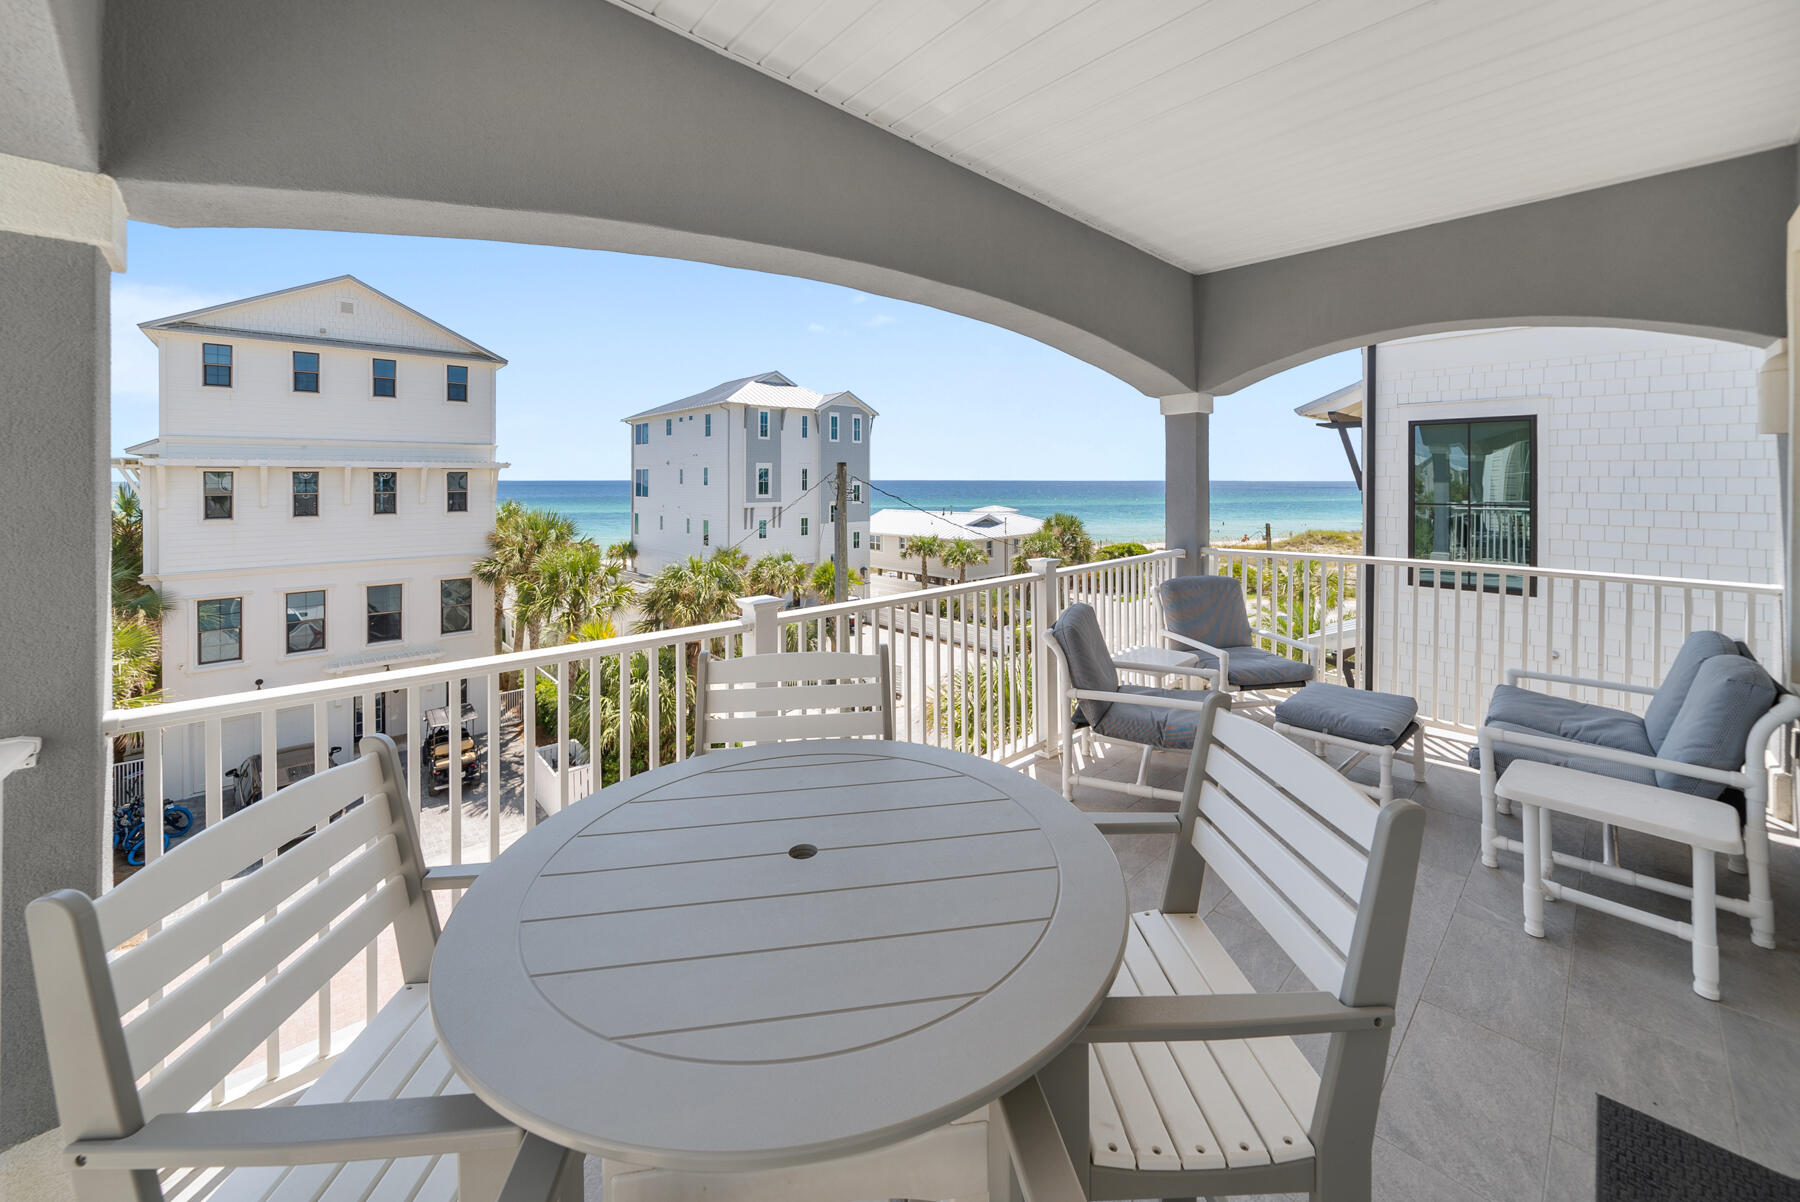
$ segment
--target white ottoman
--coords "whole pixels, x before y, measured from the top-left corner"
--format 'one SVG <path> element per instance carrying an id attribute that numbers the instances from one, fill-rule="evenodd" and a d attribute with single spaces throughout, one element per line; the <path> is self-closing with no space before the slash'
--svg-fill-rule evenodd
<path id="1" fill-rule="evenodd" d="M 1413 698 L 1313 681 L 1274 708 L 1274 730 L 1298 741 L 1310 740 L 1321 754 L 1326 745 L 1349 750 L 1349 757 L 1335 766 L 1342 773 L 1370 754 L 1379 761 L 1379 786 L 1361 786 L 1384 804 L 1393 799 L 1392 780 L 1394 753 L 1411 740 L 1410 772 L 1415 783 L 1424 780 L 1424 746 L 1422 728 L 1416 719 L 1417 703 Z"/>

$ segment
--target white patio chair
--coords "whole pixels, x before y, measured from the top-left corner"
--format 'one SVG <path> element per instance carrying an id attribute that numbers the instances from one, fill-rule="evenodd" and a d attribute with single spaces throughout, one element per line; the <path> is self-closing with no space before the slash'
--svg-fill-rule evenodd
<path id="1" fill-rule="evenodd" d="M 440 927 L 426 890 L 439 885 L 425 868 L 392 741 L 373 734 L 356 760 L 294 784 L 192 837 L 96 900 L 66 889 L 31 902 L 26 918 L 56 1100 L 77 1195 L 85 1202 L 138 1202 L 204 1196 L 215 1202 L 255 1199 L 365 1199 L 371 1192 L 420 1201 L 496 1199 L 580 1199 L 582 1162 L 497 1115 L 460 1085 L 436 1041 L 429 1009 L 429 970 Z M 291 1106 L 193 1111 L 342 968 L 388 931 L 397 945 L 404 986 Z M 467 886 L 474 872 L 465 868 L 443 883 Z"/>
<path id="2" fill-rule="evenodd" d="M 1124 962 L 1108 996 L 1069 1050 L 1000 1101 L 1001 1126 L 1024 1197 L 1040 1202 L 1296 1193 L 1326 1202 L 1370 1199 L 1372 1143 L 1396 1004 L 1424 825 L 1424 811 L 1406 799 L 1378 805 L 1321 763 L 1252 719 L 1229 712 L 1229 698 L 1214 693 L 1202 713 L 1178 815 L 1095 815 L 1105 833 L 1164 831 L 1178 836 L 1161 908 L 1130 916 Z M 1256 993 L 1196 909 L 1205 873 L 1212 870 L 1311 982 L 1317 992 Z M 1322 1033 L 1330 1036 L 1323 1071 L 1315 1071 L 1291 1037 Z M 1017 1197 L 998 1160 L 989 1198 Z"/>
<path id="3" fill-rule="evenodd" d="M 695 754 L 702 754 L 716 745 L 752 744 L 823 738 L 894 738 L 890 650 L 884 645 L 874 654 L 820 651 L 767 654 L 719 660 L 702 650 L 696 668 Z"/>
<path id="4" fill-rule="evenodd" d="M 1318 644 L 1294 640 L 1269 629 L 1254 629 L 1249 622 L 1242 581 L 1230 576 L 1200 574 L 1174 577 L 1158 585 L 1157 597 L 1162 619 L 1162 636 L 1170 646 L 1198 652 L 1200 669 L 1216 689 L 1229 693 L 1244 691 L 1255 693 L 1300 688 L 1315 677 L 1320 651 Z M 1286 647 L 1300 658 L 1261 648 L 1265 641 L 1276 647 Z"/>
<path id="5" fill-rule="evenodd" d="M 1077 782 L 1098 789 L 1169 801 L 1179 800 L 1181 791 L 1154 787 L 1147 783 L 1148 761 L 1153 750 L 1189 750 L 1209 693 L 1202 690 L 1180 690 L 1121 684 L 1119 674 L 1123 667 L 1109 652 L 1093 608 L 1084 602 L 1067 606 L 1043 637 L 1057 664 L 1057 712 L 1061 725 L 1061 790 L 1072 801 Z M 1141 751 L 1135 781 L 1113 780 L 1090 771 L 1095 743 L 1128 745 Z M 1158 670 L 1168 674 L 1211 679 L 1207 669 L 1169 666 Z M 1076 762 L 1079 749 L 1084 762 Z"/>

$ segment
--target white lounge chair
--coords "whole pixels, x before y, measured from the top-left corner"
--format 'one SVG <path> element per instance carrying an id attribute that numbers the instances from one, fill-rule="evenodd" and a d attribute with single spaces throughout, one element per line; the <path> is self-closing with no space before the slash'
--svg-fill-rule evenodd
<path id="1" fill-rule="evenodd" d="M 363 739 L 361 757 L 281 790 L 189 839 L 98 899 L 64 889 L 30 903 L 26 917 L 55 1094 L 77 1196 L 85 1202 L 137 1202 L 203 1196 L 214 1202 L 254 1199 L 363 1200 L 372 1191 L 416 1201 L 514 1199 L 580 1200 L 581 1161 L 495 1114 L 461 1085 L 436 1042 L 430 1015 L 430 966 L 440 926 L 426 890 L 440 885 L 425 867 L 392 742 L 375 734 Z M 405 985 L 292 1106 L 191 1111 L 346 964 L 391 931 Z M 465 888 L 476 870 L 459 869 L 440 884 Z"/>
<path id="2" fill-rule="evenodd" d="M 1369 1200 L 1374 1129 L 1386 1066 L 1424 824 L 1424 810 L 1406 799 L 1378 806 L 1332 771 L 1259 723 L 1228 711 L 1228 699 L 1215 693 L 1203 708 L 1178 815 L 1095 815 L 1096 826 L 1108 834 L 1165 831 L 1178 837 L 1161 907 L 1131 916 L 1124 962 L 1108 997 L 1072 1046 L 1039 1075 L 1003 1097 L 998 1110 L 1017 1181 L 997 1171 L 988 1191 L 994 1202 L 1023 1195 L 1035 1202 L 1297 1193 L 1326 1202 Z M 1258 994 L 1196 910 L 1205 871 L 1214 870 L 1317 990 Z M 1322 1033 L 1330 1036 L 1323 1071 L 1315 1071 L 1291 1037 Z"/>
<path id="3" fill-rule="evenodd" d="M 1221 692 L 1286 690 L 1300 687 L 1314 678 L 1319 650 L 1315 645 L 1291 639 L 1268 629 L 1253 629 L 1249 621 L 1242 583 L 1234 577 L 1204 574 L 1173 577 L 1156 588 L 1165 639 L 1173 646 L 1199 653 L 1199 668 Z M 1263 642 L 1290 649 L 1293 655 L 1267 650 L 1258 645 Z"/>

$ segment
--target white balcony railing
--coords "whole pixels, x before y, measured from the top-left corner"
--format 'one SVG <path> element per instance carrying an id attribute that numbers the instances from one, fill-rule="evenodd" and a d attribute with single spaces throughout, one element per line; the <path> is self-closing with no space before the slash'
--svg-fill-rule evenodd
<path id="1" fill-rule="evenodd" d="M 201 825 L 215 824 L 241 805 L 328 765 L 335 726 L 346 729 L 347 713 L 382 726 L 401 746 L 407 792 L 430 864 L 488 862 L 540 819 L 578 799 L 577 780 L 597 788 L 692 753 L 692 669 L 702 648 L 727 658 L 841 644 L 870 651 L 885 643 L 894 658 L 898 736 L 1009 762 L 1045 746 L 1048 705 L 1037 634 L 1041 617 L 1076 599 L 1095 603 L 1110 638 L 1122 646 L 1149 640 L 1156 625 L 1154 584 L 1174 573 L 1181 552 L 1160 553 L 1059 571 L 1047 560 L 1034 572 L 837 605 L 784 610 L 777 599 L 748 600 L 741 620 L 107 713 L 103 732 L 137 756 L 108 782 L 131 798 L 171 798 L 189 805 Z M 401 984 L 392 951 L 379 944 L 327 986 L 214 1096 L 215 1103 L 268 1098 L 311 1078 Z M 468 723 L 472 768 L 465 780 L 457 730 L 444 730 L 442 780 L 434 779 L 439 747 L 425 743 L 427 713 L 452 728 Z M 146 863 L 165 853 L 162 807 L 144 806 Z M 560 770 L 575 756 L 557 752 L 554 772 L 537 747 L 568 749 L 579 741 L 589 762 L 578 771 Z M 231 778 L 237 764 L 246 764 L 255 781 Z M 122 859 L 106 855 L 107 864 L 129 872 Z"/>
<path id="2" fill-rule="evenodd" d="M 1783 644 L 1783 588 L 1774 584 L 1616 574 L 1504 564 L 1208 548 L 1206 570 L 1243 579 L 1254 624 L 1312 644 L 1321 650 L 1326 678 L 1416 697 L 1422 718 L 1440 725 L 1474 729 L 1493 689 L 1513 667 L 1651 686 L 1659 684 L 1683 639 L 1695 629 L 1716 629 L 1744 642 L 1778 678 Z M 1641 694 L 1563 687 L 1561 691 L 1584 700 L 1637 710 L 1646 702 Z"/>

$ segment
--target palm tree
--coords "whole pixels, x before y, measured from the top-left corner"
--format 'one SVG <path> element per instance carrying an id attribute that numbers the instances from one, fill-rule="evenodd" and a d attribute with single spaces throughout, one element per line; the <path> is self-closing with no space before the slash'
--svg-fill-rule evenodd
<path id="1" fill-rule="evenodd" d="M 810 580 L 807 585 L 808 590 L 820 603 L 830 603 L 835 600 L 835 559 L 826 559 L 812 568 Z M 862 575 L 853 568 L 848 575 L 848 584 L 852 587 L 860 587 L 864 582 Z"/>
<path id="2" fill-rule="evenodd" d="M 608 561 L 598 544 L 586 538 L 551 547 L 539 559 L 531 579 L 520 586 L 528 619 L 539 625 L 552 622 L 558 636 L 566 638 L 582 628 L 591 618 L 600 618 L 610 625 L 610 618 L 632 601 L 634 595 L 618 564 Z"/>
<path id="3" fill-rule="evenodd" d="M 908 553 L 919 556 L 921 563 L 921 584 L 929 586 L 929 558 L 940 557 L 946 544 L 944 539 L 934 535 L 923 535 L 908 539 Z"/>
<path id="4" fill-rule="evenodd" d="M 946 568 L 953 567 L 959 569 L 959 583 L 966 583 L 968 568 L 973 565 L 986 563 L 989 557 L 986 551 L 974 541 L 966 538 L 955 538 L 945 542 L 939 554 L 940 561 Z"/>
<path id="5" fill-rule="evenodd" d="M 746 577 L 748 590 L 752 593 L 779 596 L 791 602 L 808 583 L 812 570 L 810 565 L 798 560 L 788 551 L 759 556 L 750 566 Z"/>
<path id="6" fill-rule="evenodd" d="M 725 568 L 741 576 L 747 571 L 750 562 L 747 553 L 737 546 L 725 546 L 714 550 L 711 559 Z"/>
<path id="7" fill-rule="evenodd" d="M 515 598 L 515 651 L 539 644 L 538 629 L 528 617 L 530 585 L 539 560 L 549 549 L 576 540 L 574 520 L 552 511 L 526 507 L 511 499 L 498 506 L 495 529 L 488 536 L 489 554 L 472 565 L 472 573 L 493 589 L 496 648 L 504 641 L 504 610 L 506 593 L 511 589 Z"/>
<path id="8" fill-rule="evenodd" d="M 112 703 L 116 709 L 153 704 L 160 701 L 160 631 L 158 622 L 139 613 L 115 613 L 112 623 Z"/>
<path id="9" fill-rule="evenodd" d="M 628 539 L 608 546 L 605 552 L 606 558 L 619 566 L 634 569 L 635 561 L 638 554 L 638 548 L 634 541 Z"/>
<path id="10" fill-rule="evenodd" d="M 1028 559 L 1055 557 L 1064 567 L 1091 562 L 1094 552 L 1094 542 L 1085 530 L 1082 520 L 1074 514 L 1058 512 L 1047 517 L 1039 530 L 1021 540 L 1019 553 L 1013 559 L 1012 568 L 1014 572 L 1028 571 Z"/>
<path id="11" fill-rule="evenodd" d="M 729 562 L 716 555 L 708 559 L 693 556 L 662 568 L 651 580 L 639 599 L 643 616 L 636 626 L 639 631 L 653 631 L 728 621 L 739 616 L 737 601 L 742 591 L 742 579 Z"/>
<path id="12" fill-rule="evenodd" d="M 111 607 L 115 614 L 137 614 L 153 623 L 160 618 L 166 606 L 165 600 L 157 591 L 142 583 L 143 565 L 143 520 L 140 497 L 126 485 L 118 485 L 115 492 L 111 523 L 111 558 L 110 581 Z"/>

